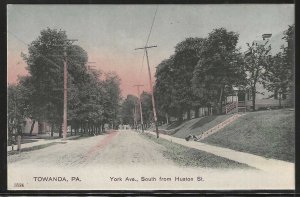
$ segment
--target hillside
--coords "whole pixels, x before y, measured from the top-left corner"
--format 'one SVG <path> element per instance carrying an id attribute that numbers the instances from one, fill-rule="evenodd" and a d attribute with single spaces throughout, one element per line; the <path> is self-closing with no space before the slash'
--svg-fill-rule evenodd
<path id="1" fill-rule="evenodd" d="M 229 118 L 233 115 L 231 114 L 227 115 L 216 115 L 198 118 L 180 122 L 175 122 L 167 126 L 165 125 L 159 128 L 162 132 L 179 138 L 184 138 L 191 134 L 196 136 L 201 134 L 205 131 L 211 128 Z"/>
<path id="2" fill-rule="evenodd" d="M 292 162 L 294 161 L 295 145 L 294 141 L 295 137 L 294 125 L 295 119 L 294 111 L 287 109 L 280 109 L 282 110 L 261 111 L 248 113 L 237 120 L 220 131 L 202 140 L 202 142 L 211 144 L 236 150 L 250 153 L 258 155 Z"/>

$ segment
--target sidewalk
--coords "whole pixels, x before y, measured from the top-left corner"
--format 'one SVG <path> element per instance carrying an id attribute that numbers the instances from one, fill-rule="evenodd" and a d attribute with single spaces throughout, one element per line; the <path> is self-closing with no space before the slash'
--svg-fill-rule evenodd
<path id="1" fill-rule="evenodd" d="M 294 163 L 284 161 L 273 159 L 269 159 L 259 156 L 248 153 L 237 151 L 231 149 L 219 147 L 199 142 L 193 141 L 187 141 L 184 139 L 173 137 L 168 135 L 160 134 L 160 138 L 162 138 L 175 143 L 191 148 L 198 149 L 198 150 L 207 152 L 215 155 L 235 161 L 241 163 L 246 164 L 257 169 L 262 170 L 267 172 L 276 173 L 276 174 L 283 170 L 287 173 L 294 173 L 294 169 L 295 165 Z M 147 131 L 147 133 L 149 133 L 153 135 L 156 135 L 156 133 Z"/>
<path id="2" fill-rule="evenodd" d="M 67 142 L 68 142 L 67 140 L 63 141 L 62 138 L 58 138 L 60 139 L 38 139 L 38 141 L 29 143 L 21 144 L 21 150 L 25 148 L 30 148 L 42 145 L 44 145 L 52 143 Z M 12 151 L 12 146 L 7 146 L 7 151 Z M 17 145 L 14 145 L 14 150 L 17 150 Z"/>

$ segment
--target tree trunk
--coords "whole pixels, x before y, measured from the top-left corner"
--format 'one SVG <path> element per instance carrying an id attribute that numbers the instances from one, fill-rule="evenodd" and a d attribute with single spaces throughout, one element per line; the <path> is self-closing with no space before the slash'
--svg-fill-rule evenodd
<path id="1" fill-rule="evenodd" d="M 199 118 L 199 108 L 197 107 L 194 108 L 195 114 L 195 118 Z"/>
<path id="2" fill-rule="evenodd" d="M 253 111 L 257 110 L 255 109 L 256 107 L 256 88 L 254 88 L 256 87 L 252 88 L 252 103 Z"/>
<path id="3" fill-rule="evenodd" d="M 30 135 L 32 135 L 33 129 L 36 121 L 34 120 L 33 120 L 30 130 Z"/>
<path id="4" fill-rule="evenodd" d="M 280 105 L 282 105 L 281 102 L 282 94 L 279 94 L 279 108 L 283 107 Z"/>
<path id="5" fill-rule="evenodd" d="M 225 88 L 221 87 L 219 100 L 218 103 L 218 108 L 219 106 L 217 113 L 217 114 L 221 114 L 222 112 L 222 105 L 223 91 L 223 89 Z"/>
<path id="6" fill-rule="evenodd" d="M 42 134 L 43 132 L 43 125 L 39 120 L 38 122 L 38 134 Z"/>
<path id="7" fill-rule="evenodd" d="M 188 110 L 187 113 L 187 119 L 190 120 L 191 118 L 190 110 Z"/>
<path id="8" fill-rule="evenodd" d="M 59 128 L 59 136 L 61 139 L 62 135 L 62 123 L 60 123 Z"/>
<path id="9" fill-rule="evenodd" d="M 169 120 L 168 113 L 166 113 L 166 120 L 167 126 L 169 124 Z"/>
<path id="10" fill-rule="evenodd" d="M 70 128 L 71 126 L 70 131 L 72 133 L 70 133 L 72 137 L 73 133 L 72 132 L 73 128 L 71 123 Z"/>
<path id="11" fill-rule="evenodd" d="M 51 137 L 53 137 L 54 128 L 54 124 L 52 122 L 51 127 Z"/>

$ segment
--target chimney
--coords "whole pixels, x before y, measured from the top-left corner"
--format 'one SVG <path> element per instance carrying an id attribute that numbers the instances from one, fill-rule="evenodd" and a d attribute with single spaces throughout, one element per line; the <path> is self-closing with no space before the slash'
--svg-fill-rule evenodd
<path id="1" fill-rule="evenodd" d="M 273 35 L 271 34 L 262 34 L 262 36 L 263 40 L 268 39 Z"/>

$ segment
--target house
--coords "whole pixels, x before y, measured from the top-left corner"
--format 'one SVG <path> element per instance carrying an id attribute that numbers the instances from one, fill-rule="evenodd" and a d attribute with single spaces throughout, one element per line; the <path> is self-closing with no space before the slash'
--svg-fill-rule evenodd
<path id="1" fill-rule="evenodd" d="M 283 95 L 279 99 L 279 92 L 270 92 L 264 88 L 262 84 L 258 82 L 256 85 L 256 89 L 258 93 L 256 94 L 255 103 L 255 110 L 272 108 L 276 108 L 280 106 L 284 107 L 288 107 L 292 105 L 294 101 L 293 100 L 291 95 Z M 224 108 L 223 113 L 229 113 L 234 110 L 236 111 L 236 107 L 238 102 L 238 111 L 245 110 L 252 110 L 252 96 L 251 89 L 246 89 L 242 90 L 238 89 L 234 94 L 227 97 L 224 102 Z M 283 38 L 285 33 L 281 32 L 273 36 L 270 34 L 262 34 L 262 40 L 253 41 L 256 44 L 262 45 L 266 44 L 266 46 L 271 46 L 270 54 L 275 55 L 282 50 L 281 47 L 287 45 L 286 41 Z"/>
<path id="2" fill-rule="evenodd" d="M 22 129 L 22 133 L 25 134 L 30 134 L 30 130 L 33 122 L 34 121 L 28 118 L 26 118 L 23 125 Z M 40 128 L 43 133 L 48 132 L 50 131 L 50 127 L 47 123 L 43 123 L 41 124 L 40 125 L 41 128 Z M 33 135 L 42 134 L 38 132 L 39 130 L 39 126 L 37 120 L 35 123 L 32 131 L 32 135 Z"/>

